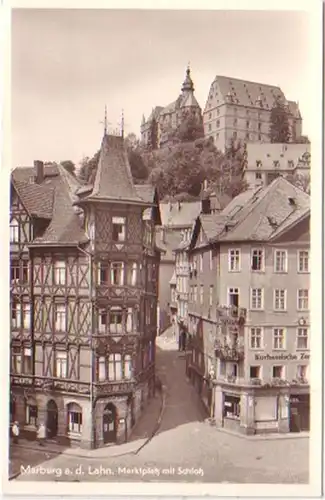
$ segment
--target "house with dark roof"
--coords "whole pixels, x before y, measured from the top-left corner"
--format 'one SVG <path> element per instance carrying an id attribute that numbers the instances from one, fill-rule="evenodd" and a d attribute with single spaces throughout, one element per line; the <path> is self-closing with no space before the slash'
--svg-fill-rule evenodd
<path id="1" fill-rule="evenodd" d="M 202 399 L 213 424 L 239 433 L 252 434 L 271 432 L 285 433 L 309 430 L 310 293 L 310 196 L 282 177 L 278 177 L 268 186 L 247 190 L 236 197 L 218 214 L 200 214 L 195 222 L 191 240 L 187 249 L 189 266 L 187 322 L 188 340 L 186 365 L 187 373 Z"/>
<path id="2" fill-rule="evenodd" d="M 203 115 L 205 137 L 212 137 L 216 147 L 223 152 L 233 139 L 247 143 L 251 142 L 270 143 L 269 132 L 271 110 L 277 98 L 281 99 L 287 109 L 289 125 L 290 125 L 292 142 L 296 142 L 302 135 L 302 119 L 297 102 L 287 100 L 282 90 L 278 86 L 242 80 L 241 79 L 217 75 L 211 85 L 209 90 Z"/>
<path id="3" fill-rule="evenodd" d="M 189 66 L 186 71 L 185 79 L 181 88 L 181 93 L 175 101 L 164 107 L 160 106 L 154 107 L 148 119 L 143 115 L 141 126 L 141 141 L 143 145 L 149 146 L 153 149 L 166 146 L 170 143 L 170 138 L 172 134 L 182 122 L 182 121 L 190 116 L 196 120 L 200 125 L 202 122 L 202 112 L 194 94 L 194 85 L 191 76 Z"/>
<path id="4" fill-rule="evenodd" d="M 104 135 L 101 146 L 99 162 L 92 185 L 84 186 L 61 165 L 46 166 L 40 161 L 36 161 L 34 167 L 14 169 L 11 174 L 10 235 L 10 265 L 11 351 L 10 380 L 11 389 L 10 412 L 12 421 L 18 421 L 24 436 L 35 439 L 37 426 L 44 424 L 50 437 L 66 444 L 77 442 L 83 447 L 90 448 L 127 441 L 140 414 L 155 390 L 155 341 L 157 326 L 158 281 L 160 252 L 155 243 L 155 227 L 161 223 L 157 192 L 150 186 L 138 186 L 133 183 L 129 164 L 122 137 Z"/>

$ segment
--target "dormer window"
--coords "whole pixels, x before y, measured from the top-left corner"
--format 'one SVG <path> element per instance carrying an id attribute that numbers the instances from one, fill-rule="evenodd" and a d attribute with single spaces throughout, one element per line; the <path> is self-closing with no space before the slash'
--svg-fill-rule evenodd
<path id="1" fill-rule="evenodd" d="M 293 168 L 294 167 L 294 163 L 293 160 L 288 160 L 288 166 L 289 168 Z"/>
<path id="2" fill-rule="evenodd" d="M 262 165 L 262 161 L 260 160 L 256 160 L 256 165 L 257 167 L 261 167 Z"/>
<path id="3" fill-rule="evenodd" d="M 280 164 L 278 160 L 274 160 L 273 162 L 273 166 L 276 168 L 277 168 L 281 165 Z"/>

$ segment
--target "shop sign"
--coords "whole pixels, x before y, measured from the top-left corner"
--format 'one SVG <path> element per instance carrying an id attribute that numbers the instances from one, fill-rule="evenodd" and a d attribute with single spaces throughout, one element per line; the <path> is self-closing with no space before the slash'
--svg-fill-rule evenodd
<path id="1" fill-rule="evenodd" d="M 310 360 L 310 354 L 304 353 L 306 352 L 300 352 L 302 353 L 292 354 L 293 353 L 285 354 L 276 354 L 272 355 L 268 354 L 255 354 L 255 360 L 257 361 L 261 361 L 265 360 L 270 361 L 289 361 L 306 360 L 304 361 Z"/>

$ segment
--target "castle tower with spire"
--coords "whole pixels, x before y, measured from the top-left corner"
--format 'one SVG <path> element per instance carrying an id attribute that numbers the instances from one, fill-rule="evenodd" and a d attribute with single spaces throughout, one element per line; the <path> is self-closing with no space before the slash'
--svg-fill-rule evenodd
<path id="1" fill-rule="evenodd" d="M 180 125 L 189 115 L 196 119 L 200 124 L 202 121 L 202 111 L 194 95 L 194 84 L 191 75 L 190 67 L 187 66 L 185 78 L 181 87 L 181 93 L 175 101 L 164 107 L 156 106 L 152 111 L 147 121 L 142 120 L 141 129 L 141 140 L 144 145 L 154 149 L 166 146 L 171 143 L 173 134 Z"/>

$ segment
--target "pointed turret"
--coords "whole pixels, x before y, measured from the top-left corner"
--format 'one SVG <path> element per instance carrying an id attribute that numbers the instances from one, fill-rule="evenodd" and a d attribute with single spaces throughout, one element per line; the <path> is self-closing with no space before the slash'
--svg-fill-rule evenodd
<path id="1" fill-rule="evenodd" d="M 141 126 L 142 125 L 144 125 L 146 121 L 145 120 L 145 116 L 143 113 L 142 118 Z"/>
<path id="2" fill-rule="evenodd" d="M 189 92 L 194 92 L 194 85 L 190 75 L 190 68 L 188 65 L 186 72 L 186 76 L 181 89 L 183 93 L 186 92 L 191 91 Z"/>

